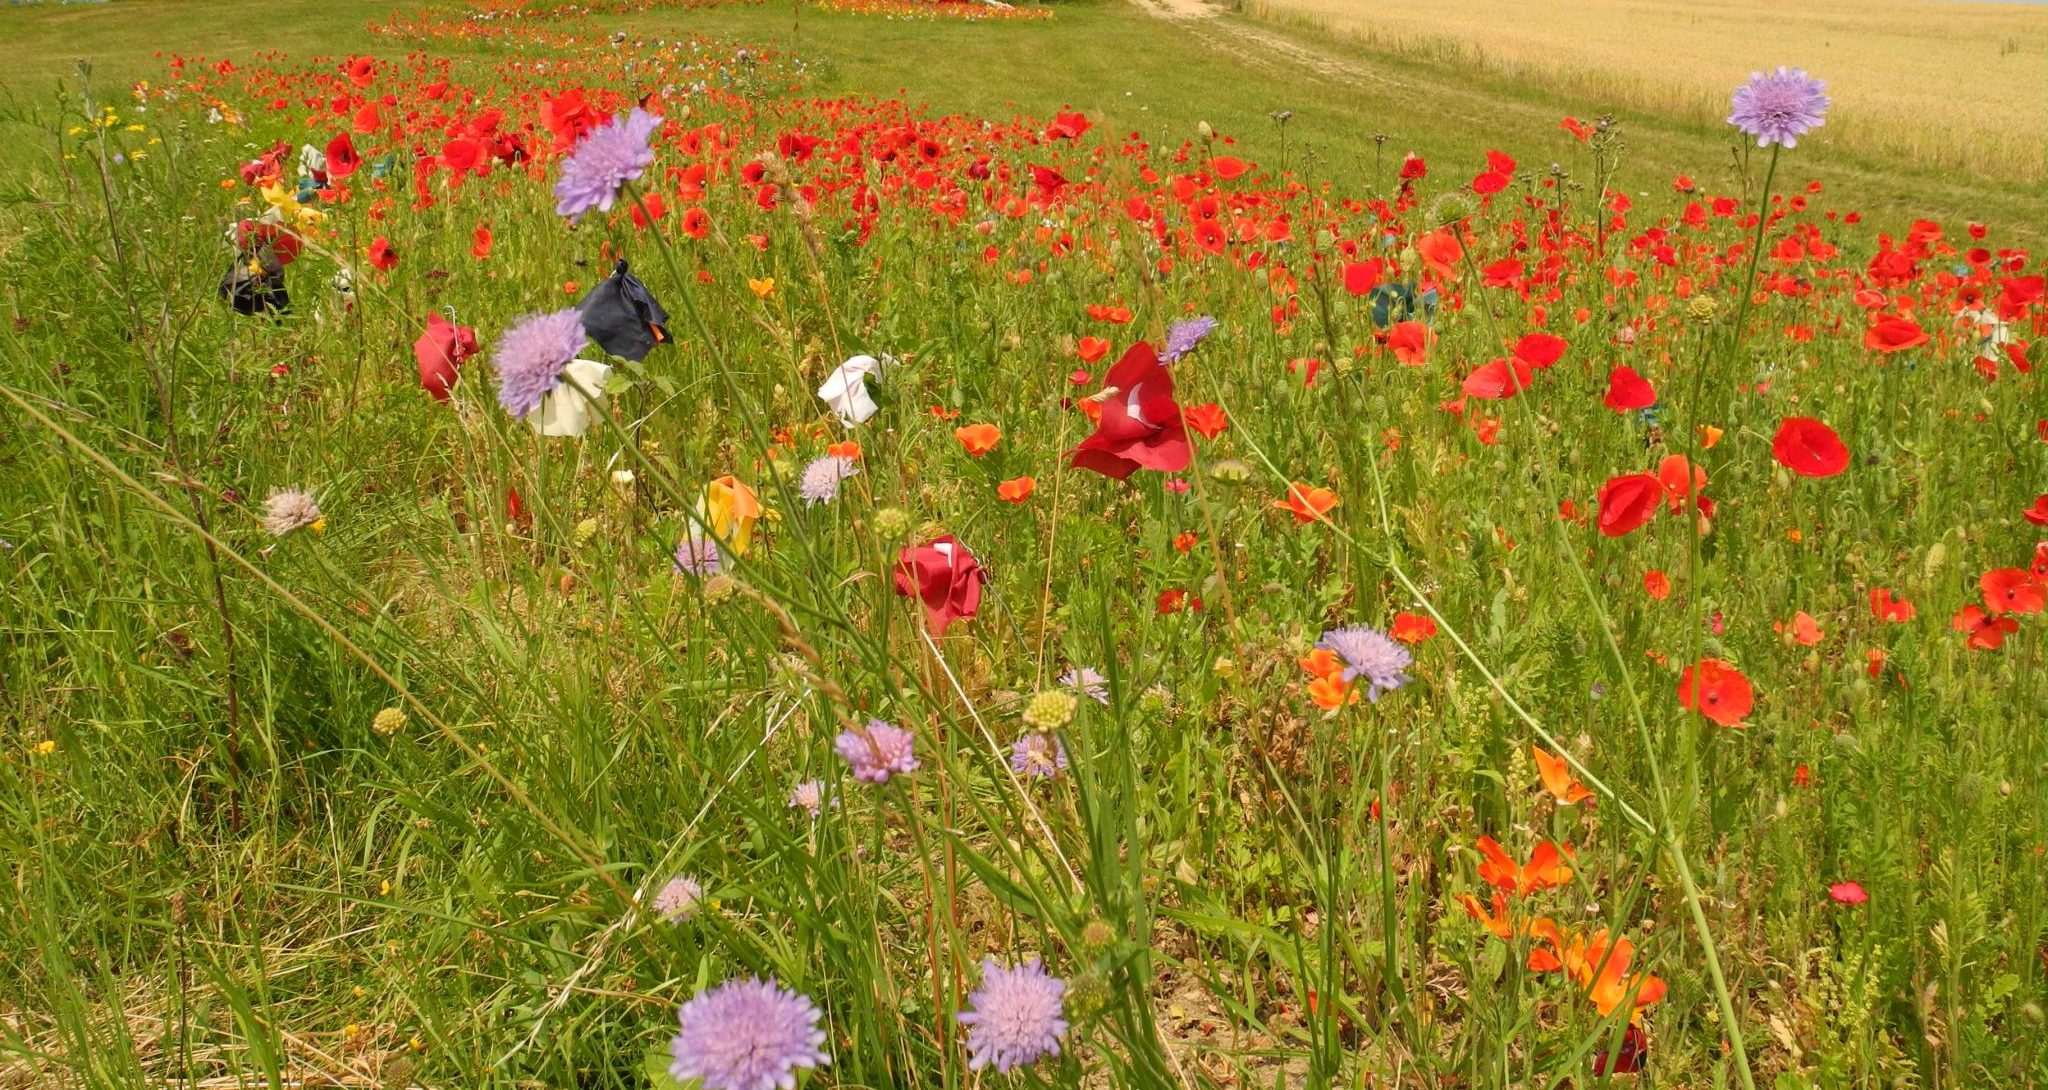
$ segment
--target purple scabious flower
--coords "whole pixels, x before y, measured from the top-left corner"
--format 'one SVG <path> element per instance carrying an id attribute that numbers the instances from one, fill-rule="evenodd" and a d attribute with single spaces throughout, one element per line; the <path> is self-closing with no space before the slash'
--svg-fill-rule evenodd
<path id="1" fill-rule="evenodd" d="M 1825 83 L 1800 69 L 1779 66 L 1773 73 L 1754 72 L 1748 81 L 1734 90 L 1728 122 L 1756 140 L 1759 147 L 1777 144 L 1787 148 L 1795 147 L 1798 137 L 1823 124 L 1830 100 L 1824 93 Z"/>
<path id="2" fill-rule="evenodd" d="M 1042 779 L 1056 778 L 1068 765 L 1068 757 L 1060 740 L 1054 735 L 1032 732 L 1017 739 L 1012 748 L 1010 766 L 1015 773 Z"/>
<path id="3" fill-rule="evenodd" d="M 648 143 L 664 119 L 637 107 L 623 118 L 616 117 L 586 134 L 563 163 L 554 191 L 557 198 L 557 213 L 574 221 L 593 208 L 609 212 L 623 184 L 639 179 L 656 158 Z"/>
<path id="4" fill-rule="evenodd" d="M 1219 327 L 1219 322 L 1212 317 L 1206 315 L 1176 322 L 1170 327 L 1166 338 L 1164 351 L 1160 353 L 1161 361 L 1172 363 L 1190 352 Z"/>
<path id="5" fill-rule="evenodd" d="M 1063 686 L 1074 689 L 1100 704 L 1105 705 L 1109 704 L 1109 693 L 1105 677 L 1093 667 L 1081 666 L 1064 672 L 1059 678 L 1059 683 Z"/>
<path id="6" fill-rule="evenodd" d="M 540 407 L 545 395 L 557 387 L 564 368 L 575 359 L 588 340 L 579 313 L 575 308 L 523 317 L 499 338 L 490 360 L 499 377 L 498 401 L 511 416 L 523 418 Z"/>
<path id="7" fill-rule="evenodd" d="M 815 1068 L 831 1061 L 822 1047 L 827 1037 L 820 1027 L 821 1013 L 810 999 L 773 981 L 748 977 L 734 980 L 700 992 L 679 1009 L 680 1030 L 671 1041 L 669 1074 L 680 1083 L 698 1079 L 707 1090 L 792 1090 L 798 1068 Z"/>
<path id="8" fill-rule="evenodd" d="M 721 570 L 721 557 L 716 541 L 710 538 L 693 536 L 684 539 L 677 547 L 674 554 L 674 569 L 677 573 L 703 577 L 718 574 Z"/>
<path id="9" fill-rule="evenodd" d="M 1404 672 L 1413 660 L 1407 649 L 1376 629 L 1362 625 L 1326 631 L 1316 646 L 1333 652 L 1345 663 L 1341 679 L 1349 684 L 1362 677 L 1369 683 L 1368 698 L 1375 701 L 1384 693 L 1399 688 L 1410 680 Z"/>
<path id="10" fill-rule="evenodd" d="M 858 465 L 851 459 L 835 455 L 826 455 L 811 461 L 802 472 L 799 485 L 799 494 L 810 505 L 829 503 L 835 499 L 844 480 L 858 474 Z"/>
<path id="11" fill-rule="evenodd" d="M 818 818 L 825 804 L 826 798 L 826 789 L 823 780 L 811 779 L 798 782 L 792 789 L 788 804 L 792 808 L 805 809 L 812 818 Z"/>
<path id="12" fill-rule="evenodd" d="M 702 899 L 703 891 L 700 882 L 688 876 L 678 876 L 669 880 L 654 896 L 652 906 L 665 921 L 675 923 L 686 919 L 695 913 Z"/>
<path id="13" fill-rule="evenodd" d="M 1059 1039 L 1070 1028 L 1062 1015 L 1065 982 L 1046 973 L 1036 957 L 1014 969 L 1006 969 L 992 958 L 984 958 L 982 985 L 969 996 L 970 1010 L 956 1014 L 957 1021 L 969 1027 L 967 1042 L 970 1070 L 978 1070 L 993 1063 L 1000 1074 L 1060 1052 Z"/>
<path id="14" fill-rule="evenodd" d="M 835 747 L 840 756 L 847 761 L 856 780 L 876 784 L 887 783 L 892 774 L 908 774 L 920 766 L 913 752 L 914 734 L 880 720 L 870 720 L 864 728 L 844 730 L 835 738 Z"/>

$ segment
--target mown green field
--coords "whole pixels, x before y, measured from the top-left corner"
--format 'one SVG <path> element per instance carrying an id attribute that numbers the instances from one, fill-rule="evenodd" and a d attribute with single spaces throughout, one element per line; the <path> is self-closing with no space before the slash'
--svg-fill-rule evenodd
<path id="1" fill-rule="evenodd" d="M 1107 1 L 991 19 L 981 6 L 805 5 L 155 2 L 0 7 L 0 185 L 0 1087 L 1542 1087 L 2035 1087 L 2048 1072 L 2048 309 L 2039 194 L 1838 151 L 1821 126 L 1790 149 L 1511 85 L 1228 17 L 1167 19 Z M 624 259 L 658 304 L 607 327 L 573 311 Z M 733 1000 L 764 980 L 789 990 L 774 1010 Z"/>

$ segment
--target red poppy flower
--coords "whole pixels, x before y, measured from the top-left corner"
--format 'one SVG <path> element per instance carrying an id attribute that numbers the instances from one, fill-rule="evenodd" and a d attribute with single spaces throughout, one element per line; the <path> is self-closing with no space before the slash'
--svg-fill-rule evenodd
<path id="1" fill-rule="evenodd" d="M 1108 353 L 1112 346 L 1108 340 L 1091 336 L 1083 336 L 1077 343 L 1077 354 L 1083 361 L 1092 363 L 1100 359 Z"/>
<path id="2" fill-rule="evenodd" d="M 1873 616 L 1882 621 L 1900 623 L 1912 620 L 1915 615 L 1915 608 L 1909 601 L 1896 596 L 1889 588 L 1873 588 L 1869 593 L 1869 600 Z"/>
<path id="3" fill-rule="evenodd" d="M 1187 425 L 1205 438 L 1213 440 L 1229 427 L 1227 416 L 1216 403 L 1206 403 L 1201 405 L 1188 408 L 1183 411 L 1183 417 Z"/>
<path id="4" fill-rule="evenodd" d="M 1671 585 L 1668 577 L 1662 570 L 1652 569 L 1644 573 L 1643 580 L 1643 586 L 1645 591 L 1652 599 L 1660 601 L 1668 599 L 1671 591 Z"/>
<path id="5" fill-rule="evenodd" d="M 371 244 L 368 251 L 368 260 L 371 265 L 381 271 L 389 271 L 397 266 L 399 259 L 397 251 L 384 236 L 378 236 Z"/>
<path id="6" fill-rule="evenodd" d="M 1432 637 L 1438 633 L 1438 626 L 1434 620 L 1427 616 L 1404 611 L 1396 614 L 1390 627 L 1389 634 L 1394 640 L 1411 645 L 1419 643 Z"/>
<path id="7" fill-rule="evenodd" d="M 894 574 L 895 589 L 899 595 L 919 598 L 925 608 L 928 625 L 935 635 L 942 635 L 954 620 L 972 618 L 977 614 L 985 573 L 967 548 L 951 535 L 944 535 L 922 546 L 901 548 Z"/>
<path id="8" fill-rule="evenodd" d="M 1717 659 L 1706 658 L 1683 670 L 1678 688 L 1678 698 L 1681 706 L 1695 710 L 1720 726 L 1737 727 L 1753 708 L 1753 690 L 1750 682 L 1735 666 Z"/>
<path id="9" fill-rule="evenodd" d="M 1563 338 L 1548 333 L 1534 332 L 1521 337 L 1513 348 L 1513 356 L 1536 369 L 1547 369 L 1559 361 L 1568 344 Z"/>
<path id="10" fill-rule="evenodd" d="M 374 58 L 363 56 L 352 57 L 342 65 L 342 69 L 352 84 L 358 88 L 366 88 L 374 81 L 376 73 L 376 62 Z"/>
<path id="11" fill-rule="evenodd" d="M 1986 608 L 1993 614 L 2032 614 L 2041 612 L 2048 604 L 2048 587 L 2028 569 L 2015 567 L 1991 570 L 1981 574 L 1979 582 Z"/>
<path id="12" fill-rule="evenodd" d="M 1624 364 L 1615 366 L 1610 372 L 1608 388 L 1603 402 L 1606 407 L 1617 412 L 1624 412 L 1647 408 L 1656 403 L 1657 396 L 1653 386 L 1632 368 Z"/>
<path id="13" fill-rule="evenodd" d="M 1830 898 L 1838 903 L 1850 905 L 1865 904 L 1870 898 L 1861 884 L 1854 881 L 1842 881 L 1830 885 L 1828 890 Z"/>
<path id="14" fill-rule="evenodd" d="M 1968 647 L 1979 650 L 1995 650 L 2001 648 L 2006 637 L 2018 630 L 2018 622 L 2011 617 L 1994 615 L 1978 604 L 1963 606 L 1951 620 L 1951 630 L 1966 633 Z"/>
<path id="15" fill-rule="evenodd" d="M 1874 322 L 1866 334 L 1864 343 L 1866 348 L 1885 354 L 1893 354 L 1928 344 L 1929 336 L 1918 324 L 1909 318 L 1896 315 L 1880 315 Z"/>
<path id="16" fill-rule="evenodd" d="M 1469 396 L 1489 400 L 1503 400 L 1526 389 L 1532 376 L 1531 366 L 1520 358 L 1492 360 L 1476 369 L 1465 379 L 1461 389 Z"/>
<path id="17" fill-rule="evenodd" d="M 1366 262 L 1345 262 L 1342 269 L 1344 289 L 1350 294 L 1361 296 L 1369 294 L 1378 284 L 1384 267 L 1382 261 L 1376 259 Z"/>
<path id="18" fill-rule="evenodd" d="M 1174 400 L 1173 380 L 1149 341 L 1136 342 L 1105 375 L 1105 390 L 1099 397 L 1100 414 L 1094 432 L 1069 454 L 1070 464 L 1121 480 L 1140 468 L 1176 473 L 1191 463 L 1191 446 L 1183 426 L 1181 409 Z"/>
<path id="19" fill-rule="evenodd" d="M 330 180 L 335 181 L 345 178 L 354 173 L 361 166 L 361 160 L 353 144 L 351 134 L 343 133 L 331 139 L 325 148 L 326 171 Z"/>
<path id="20" fill-rule="evenodd" d="M 2037 525 L 2048 526 L 2048 493 L 2037 495 L 2032 506 L 2022 512 L 2022 516 L 2028 521 Z"/>
<path id="21" fill-rule="evenodd" d="M 450 390 L 458 376 L 458 367 L 478 351 L 478 343 L 473 329 L 454 325 L 440 314 L 430 315 L 426 329 L 413 345 L 418 368 L 419 385 L 439 401 L 448 400 Z"/>
<path id="22" fill-rule="evenodd" d="M 1397 361 L 1405 366 L 1418 367 L 1426 365 L 1428 348 L 1431 337 L 1428 327 L 1422 321 L 1409 320 L 1396 323 L 1389 331 L 1385 343 L 1394 354 Z"/>
<path id="23" fill-rule="evenodd" d="M 1251 170 L 1252 164 L 1233 156 L 1217 156 L 1210 161 L 1210 169 L 1219 178 L 1226 181 L 1235 180 Z"/>
<path id="24" fill-rule="evenodd" d="M 1444 280 L 1455 280 L 1457 276 L 1457 265 L 1464 259 L 1464 250 L 1458 239 L 1451 232 L 1440 230 L 1419 237 L 1413 244 L 1418 255 L 1437 277 Z"/>
<path id="25" fill-rule="evenodd" d="M 1773 441 L 1773 455 L 1780 464 L 1800 475 L 1815 478 L 1825 478 L 1840 474 L 1849 466 L 1850 453 L 1835 431 L 1823 422 L 1808 417 L 1790 417 L 1782 421 Z"/>
<path id="26" fill-rule="evenodd" d="M 487 259 L 490 255 L 493 242 L 493 235 L 489 227 L 480 225 L 474 230 L 471 251 L 473 258 L 477 260 Z"/>
<path id="27" fill-rule="evenodd" d="M 1611 537 L 1625 536 L 1644 525 L 1656 512 L 1665 494 L 1663 485 L 1657 476 L 1645 472 L 1611 478 L 1600 490 L 1596 498 L 1598 506 L 1597 527 L 1603 535 Z"/>
<path id="28" fill-rule="evenodd" d="M 1640 1072 L 1647 1058 L 1649 1050 L 1646 1032 L 1640 1025 L 1632 1022 L 1626 1026 L 1620 1046 L 1612 1052 L 1602 1050 L 1594 1055 L 1592 1063 L 1593 1074 L 1597 1077 L 1611 1074 L 1634 1074 Z"/>

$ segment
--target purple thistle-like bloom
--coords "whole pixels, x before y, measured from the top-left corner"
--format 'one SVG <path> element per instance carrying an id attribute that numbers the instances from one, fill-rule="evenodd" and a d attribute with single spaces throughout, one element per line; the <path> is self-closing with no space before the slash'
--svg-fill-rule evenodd
<path id="1" fill-rule="evenodd" d="M 679 1009 L 680 1030 L 671 1041 L 669 1074 L 681 1083 L 697 1078 L 707 1090 L 792 1090 L 798 1068 L 815 1068 L 831 1061 L 822 1047 L 827 1037 L 820 1027 L 821 1013 L 810 999 L 777 983 L 751 978 L 732 980 L 697 994 Z"/>
<path id="2" fill-rule="evenodd" d="M 669 880 L 655 895 L 652 902 L 653 908 L 665 921 L 673 923 L 682 921 L 695 913 L 702 899 L 703 892 L 701 884 L 690 876 L 678 876 Z"/>
<path id="3" fill-rule="evenodd" d="M 870 720 L 863 729 L 842 731 L 835 739 L 836 751 L 851 767 L 855 780 L 877 784 L 887 783 L 892 774 L 908 774 L 920 766 L 913 752 L 914 734 L 880 720 Z"/>
<path id="4" fill-rule="evenodd" d="M 1161 361 L 1172 363 L 1190 352 L 1219 327 L 1219 322 L 1212 317 L 1205 315 L 1176 322 L 1169 328 L 1164 349 L 1160 354 Z"/>
<path id="5" fill-rule="evenodd" d="M 830 502 L 835 499 L 844 480 L 858 474 L 858 465 L 851 459 L 834 455 L 825 455 L 810 462 L 802 472 L 798 492 L 808 504 L 816 505 Z"/>
<path id="6" fill-rule="evenodd" d="M 1014 742 L 1009 764 L 1015 773 L 1043 779 L 1052 779 L 1068 767 L 1068 757 L 1060 740 L 1054 735 L 1034 732 L 1025 734 Z"/>
<path id="7" fill-rule="evenodd" d="M 982 985 L 969 996 L 970 1010 L 956 1014 L 957 1021 L 969 1027 L 967 1042 L 970 1069 L 977 1071 L 993 1063 L 1000 1074 L 1037 1061 L 1043 1057 L 1060 1053 L 1059 1039 L 1070 1028 L 1062 1013 L 1065 982 L 1046 973 L 1036 957 L 1014 969 L 1006 969 L 992 958 L 984 958 Z"/>
<path id="8" fill-rule="evenodd" d="M 498 397 L 502 408 L 515 417 L 525 417 L 540 407 L 544 396 L 557 386 L 564 368 L 573 361 L 588 340 L 579 313 L 574 307 L 550 313 L 530 315 L 521 319 L 501 336 L 494 349 L 491 362 L 499 377 Z"/>
<path id="9" fill-rule="evenodd" d="M 1795 147 L 1798 137 L 1823 124 L 1831 100 L 1824 94 L 1825 82 L 1808 75 L 1804 70 L 1779 66 L 1773 73 L 1754 72 L 1748 81 L 1734 90 L 1728 122 L 1756 140 L 1759 147 L 1777 144 L 1787 148 Z"/>
<path id="10" fill-rule="evenodd" d="M 1369 682 L 1368 699 L 1375 701 L 1384 693 L 1399 688 L 1409 680 L 1405 671 L 1413 660 L 1408 650 L 1376 629 L 1362 625 L 1327 631 L 1315 646 L 1334 652 L 1345 664 L 1341 679 L 1350 684 L 1363 676 Z"/>
<path id="11" fill-rule="evenodd" d="M 1104 676 L 1093 667 L 1081 666 L 1064 672 L 1059 678 L 1060 685 L 1076 690 L 1100 704 L 1105 705 L 1109 704 L 1109 692 Z"/>
<path id="12" fill-rule="evenodd" d="M 674 556 L 674 568 L 677 573 L 703 577 L 718 574 L 721 569 L 721 556 L 715 539 L 694 537 L 685 538 L 677 547 Z"/>
<path id="13" fill-rule="evenodd" d="M 574 221 L 593 208 L 609 212 L 623 184 L 639 179 L 656 158 L 648 143 L 664 119 L 637 107 L 624 117 L 616 117 L 586 134 L 563 163 L 554 191 L 557 198 L 557 213 Z"/>

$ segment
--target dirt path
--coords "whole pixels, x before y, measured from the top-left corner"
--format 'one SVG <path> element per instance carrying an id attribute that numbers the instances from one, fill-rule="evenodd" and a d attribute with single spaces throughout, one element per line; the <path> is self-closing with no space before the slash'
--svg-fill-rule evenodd
<path id="1" fill-rule="evenodd" d="M 1389 83 L 1382 75 L 1363 69 L 1357 62 L 1284 36 L 1245 18 L 1223 18 L 1230 13 L 1225 8 L 1202 0 L 1131 0 L 1140 10 L 1159 18 L 1182 24 L 1211 41 L 1232 47 L 1251 62 L 1266 61 L 1266 67 L 1278 66 L 1297 72 L 1305 70 L 1339 82 L 1354 83 L 1364 82 Z"/>

